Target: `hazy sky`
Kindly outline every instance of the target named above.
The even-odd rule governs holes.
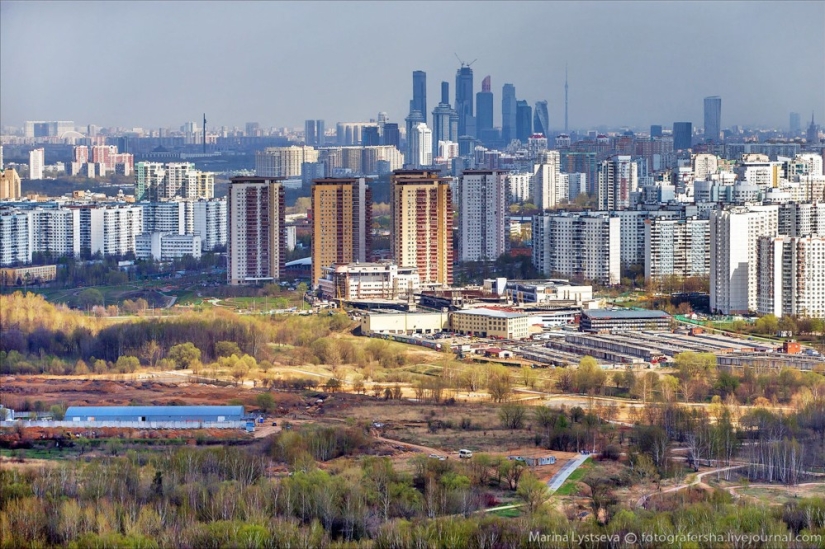
[[[500,125],[501,86],[513,82],[519,99],[549,101],[550,128],[563,128],[565,62],[569,65],[571,129],[585,129],[599,124],[639,126],[685,120],[702,127],[702,98],[708,95],[721,95],[723,128],[733,124],[787,127],[789,111],[799,111],[806,124],[814,110],[818,121],[825,122],[825,2],[509,2],[183,2],[44,2],[3,0],[0,4],[0,124],[20,126],[24,120],[73,120],[79,125],[142,127],[176,127],[206,112],[209,126],[241,126],[251,120],[266,126],[302,126],[304,118],[322,118],[330,128],[336,121],[365,121],[386,110],[391,121],[404,122],[412,92],[411,71],[418,69],[427,73],[429,111],[438,103],[439,82],[448,80],[453,102],[457,53],[464,61],[473,61],[476,92],[484,75],[492,75],[496,125]]]

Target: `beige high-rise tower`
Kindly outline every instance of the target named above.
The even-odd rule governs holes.
[[[284,218],[285,214],[285,204],[284,189],[277,179],[262,177],[236,177],[231,179],[227,197],[227,277],[230,284],[252,284],[280,279],[284,271],[286,251]]]
[[[392,227],[391,252],[394,259],[400,267],[416,267],[422,284],[449,285],[453,279],[453,247],[452,236],[453,222],[452,197],[448,179],[440,177],[438,172],[426,170],[397,170],[392,175],[391,204]]]
[[[3,171],[0,171],[0,199],[15,199],[21,197],[21,180],[15,169],[11,168],[8,168]]]
[[[338,263],[365,262],[370,260],[372,217],[372,200],[371,191],[364,178],[326,178],[314,180],[312,187],[312,287],[316,286],[323,273],[322,268]]]

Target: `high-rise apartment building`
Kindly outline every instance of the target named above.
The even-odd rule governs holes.
[[[812,235],[825,235],[825,202],[800,203],[794,202],[790,202],[779,205],[778,214],[778,234],[781,235],[795,237],[802,237]]]
[[[165,170],[163,164],[154,162],[139,162],[135,167],[136,184],[135,185],[135,201],[157,201],[160,195],[160,191],[165,177]]]
[[[692,122],[674,122],[673,127],[673,144],[674,150],[686,150],[692,147]]]
[[[433,158],[438,157],[438,147],[440,142],[457,142],[458,138],[458,114],[449,104],[449,82],[442,82],[441,87],[441,100],[432,113],[433,119],[432,137],[433,153]]]
[[[284,218],[285,214],[285,198],[283,186],[276,179],[264,177],[233,177],[230,183],[227,196],[227,279],[231,285],[252,284],[280,279],[284,271],[286,250]]]
[[[413,72],[413,98],[411,104],[411,111],[417,111],[424,115],[427,113],[427,99],[426,76],[426,72],[418,70]]]
[[[560,156],[558,151],[553,150],[544,152],[539,155],[538,163],[534,165],[534,171],[532,191],[533,191],[533,202],[540,211],[543,211],[557,207],[562,199],[568,197],[561,194],[560,189],[561,178],[560,175]]]
[[[693,217],[680,220],[655,217],[645,219],[645,259],[644,266],[646,279],[660,279],[668,276],[695,277],[710,275],[709,220]]]
[[[314,288],[323,274],[323,268],[336,264],[358,262],[363,263],[371,259],[372,200],[371,191],[364,178],[326,178],[312,181],[312,286]]]
[[[651,125],[650,128],[650,137],[653,138],[661,138],[663,134],[663,130],[662,125]]]
[[[482,81],[482,90],[476,94],[476,127],[479,137],[483,137],[483,133],[493,129],[494,125],[494,110],[493,106],[494,100],[493,94],[491,90],[491,78],[488,74]]]
[[[0,243],[0,266],[20,265],[30,263],[32,259],[32,247],[30,226],[31,222],[29,213],[15,209],[2,209],[0,213]]]
[[[122,256],[128,253],[135,253],[135,238],[144,231],[142,218],[143,210],[140,206],[117,206],[115,207],[96,207],[88,210],[89,225],[88,225],[90,249],[91,254],[99,253],[105,256]],[[84,220],[81,210],[80,220]],[[81,236],[81,246],[83,241]]]
[[[305,162],[318,162],[318,151],[310,146],[291,146],[289,147],[269,147],[262,151],[258,151],[255,156],[256,166],[256,176],[267,178],[292,178],[301,176],[301,165]]]
[[[598,172],[598,198],[599,208],[605,210],[619,210],[628,208],[630,204],[630,193],[636,191],[638,184],[638,168],[637,163],[632,161],[630,156],[617,155],[602,162]]]
[[[701,153],[703,154],[695,154],[691,155],[691,163],[692,173],[694,180],[710,180],[712,176],[716,175],[718,171],[718,159],[717,155]]]
[[[534,216],[532,224],[532,260],[535,267],[547,276],[568,276],[583,280],[592,280],[604,285],[614,285],[620,283],[620,218],[603,214],[573,214],[566,212],[560,214],[542,213]]]
[[[532,194],[534,174],[530,172],[515,172],[507,174],[506,178],[508,189],[508,200],[510,204],[532,201]]]
[[[516,130],[517,120],[517,103],[515,85],[507,83],[503,85],[502,94],[502,139],[506,145],[517,138]]]
[[[549,123],[548,102],[545,100],[541,101],[537,101],[535,104],[533,124],[533,133],[545,135],[545,137],[549,136]]]
[[[757,262],[758,240],[760,236],[776,236],[778,229],[778,206],[753,206],[751,207],[737,207],[724,210],[713,210],[710,217],[711,262],[710,267],[710,308],[713,313],[717,311],[723,314],[743,314],[757,310],[758,283],[757,278],[758,266]]]
[[[524,143],[526,143],[532,134],[532,109],[529,105],[526,100],[518,100],[516,107],[516,133],[515,138]]]
[[[505,230],[505,214],[507,210],[507,173],[496,170],[465,170],[459,180],[458,189],[459,227],[459,246],[458,253],[460,261],[493,261],[506,252],[505,248],[508,230]]]
[[[14,168],[7,168],[0,173],[0,200],[17,199],[21,197],[21,179]]]
[[[412,132],[408,137],[410,152],[410,157],[406,159],[408,164],[418,168],[432,165],[433,153],[432,140],[433,142],[432,132],[425,123],[420,123],[412,128]]]
[[[29,153],[29,180],[42,180],[45,163],[45,155],[43,147],[42,148],[34,149]]]
[[[783,237],[761,236],[758,240],[757,294],[758,314],[772,314],[778,317],[787,316],[825,318],[825,236]]]
[[[216,199],[206,200],[202,199],[193,203],[193,233],[200,237],[202,249],[205,252],[218,250],[226,246],[227,238],[227,203],[225,199]]]
[[[425,170],[399,170],[394,172],[391,181],[391,222],[392,228],[391,253],[399,267],[417,267],[422,285],[448,285],[452,283],[453,246],[452,241],[452,197],[448,178],[441,178],[437,172]]]
[[[24,124],[24,136],[28,138],[49,137],[61,137],[64,133],[74,130],[74,121],[26,121]]]
[[[722,102],[721,97],[718,96],[704,97],[704,137],[706,141],[711,141],[715,143],[720,142],[722,138],[721,125],[721,108]]]
[[[473,72],[470,66],[462,64],[456,74],[455,109],[458,114],[458,137],[465,136],[476,137],[476,127],[473,104],[474,97],[473,86]]]

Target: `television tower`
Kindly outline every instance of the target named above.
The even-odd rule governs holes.
[[[567,63],[565,69],[565,115],[564,119],[565,121],[564,128],[565,134],[569,135],[568,130],[568,92]]]
[[[202,138],[203,148],[203,152],[205,155],[206,151],[206,122],[205,112],[203,115],[203,134]]]

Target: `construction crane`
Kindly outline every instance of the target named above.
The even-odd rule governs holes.
[[[454,53],[454,54],[459,61],[462,67],[469,67],[474,63],[478,60],[476,59],[475,58],[472,62],[468,63],[463,62],[459,56],[456,54],[458,53]]]

